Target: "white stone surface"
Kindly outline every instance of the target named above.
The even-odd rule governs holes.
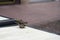
[[[55,34],[50,33],[39,30],[28,27],[27,27],[23,29],[21,29],[17,26],[10,26],[12,27],[8,27],[0,28],[0,40],[60,40],[60,36]]]

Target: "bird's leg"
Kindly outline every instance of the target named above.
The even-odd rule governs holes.
[[[16,22],[19,26],[19,28],[25,28],[26,25],[27,27],[27,22],[25,22],[22,20],[16,20]]]

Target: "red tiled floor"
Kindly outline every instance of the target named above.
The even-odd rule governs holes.
[[[0,6],[0,15],[8,16],[9,17],[14,18],[23,19],[23,20],[28,22],[29,25],[37,23],[43,23],[47,21],[47,22],[50,21],[56,20],[60,19],[60,2],[48,2],[46,3],[40,3],[30,4],[20,5],[16,5],[4,6]]]

